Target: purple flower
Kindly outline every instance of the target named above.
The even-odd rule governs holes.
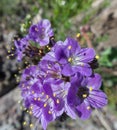
[[[33,115],[39,120],[41,120],[41,123],[44,129],[45,130],[47,127],[48,123],[49,123],[54,120],[59,116],[63,114],[65,107],[64,109],[65,100],[64,102],[64,98],[66,95],[66,91],[69,89],[65,89],[70,87],[70,84],[68,83],[64,84],[66,83],[57,83],[55,84],[51,82],[46,82],[42,84],[40,82],[36,82],[30,89],[31,97],[34,97],[31,100],[31,106],[30,106],[32,109]]]
[[[62,115],[64,111],[68,111],[68,115],[69,115],[69,111],[64,107],[66,103],[66,98],[70,85],[70,83],[63,80],[61,75],[60,72],[60,68],[59,64],[47,63],[45,62],[47,61],[41,61],[39,65],[37,66],[32,66],[28,68],[23,72],[21,80],[20,85],[19,84],[22,94],[22,99],[23,97],[25,107],[30,109],[31,107],[31,110],[34,116],[39,120],[41,120],[42,125],[44,129],[45,130],[49,122],[50,122],[56,119],[57,117]],[[42,67],[42,63],[43,65]]]
[[[76,119],[76,117],[73,110],[67,105],[67,101],[66,99],[68,92],[68,91],[70,87],[71,86],[69,82],[69,78],[68,77],[64,77],[61,73],[61,68],[59,64],[51,61],[43,60],[42,60],[39,65],[41,70],[43,70],[44,71],[46,75],[44,76],[45,80],[51,82],[52,84],[52,88],[55,94],[56,92],[58,96],[58,93],[61,98],[62,101],[63,99],[65,103],[64,104],[64,110],[67,114],[67,115],[72,117],[72,118]]]
[[[101,78],[99,74],[94,74],[92,70],[98,67],[97,61],[95,57],[95,52],[93,48],[81,48],[77,41],[69,37],[63,42],[59,41],[55,43],[53,31],[51,27],[49,20],[45,19],[46,20],[41,20],[38,24],[32,25],[29,30],[29,34],[25,37],[19,40],[15,40],[16,51],[17,55],[17,59],[20,61],[25,56],[31,57],[31,58],[35,57],[33,61],[38,64],[30,66],[24,70],[22,74],[21,79],[19,86],[21,91],[22,98],[25,108],[28,109],[30,114],[33,114],[42,125],[44,130],[46,130],[48,124],[64,114],[68,115],[73,119],[77,119],[78,116],[82,119],[87,119],[90,115],[93,109],[97,108],[101,108],[107,104],[107,97],[105,93],[101,91],[100,87],[102,82]],[[47,53],[50,49],[51,51]],[[50,44],[47,46],[45,45]]]
[[[25,69],[22,75],[21,80],[19,86],[21,90],[22,95],[24,102],[25,107],[28,108],[29,108],[29,107],[31,103],[31,98],[32,98],[30,94],[30,89],[33,85],[34,84],[38,81],[41,81],[39,75],[40,74],[39,67],[37,66],[32,66],[30,67]]]
[[[53,31],[51,27],[51,22],[50,24],[49,20],[45,19],[43,20],[42,20],[37,24],[31,26],[29,30],[29,36],[32,41],[39,43],[40,46],[44,46],[48,44],[49,44],[50,38],[51,37],[54,35],[53,32]]]
[[[69,106],[67,102],[67,97],[68,91],[71,85],[69,81],[69,77],[66,77],[61,74],[61,68],[59,64],[52,61],[42,60],[39,65],[40,65],[41,70],[45,71],[45,74],[47,75],[44,76],[47,82],[48,81],[54,84],[52,86],[53,91],[57,93],[58,95],[58,93],[62,96],[60,96],[63,101],[64,99],[64,110],[68,116],[69,116],[74,119],[78,118],[77,117],[74,111],[74,109]],[[60,84],[62,85],[59,85]]]
[[[29,44],[28,36],[25,37],[19,40],[15,40],[14,43],[16,48],[17,60],[20,61],[21,61],[22,57],[26,55],[24,53],[26,48]]]
[[[76,72],[80,72],[82,75],[89,76],[92,74],[92,70],[90,65],[89,64],[92,60],[93,62],[94,56],[95,58],[95,53],[94,49],[90,48],[82,48],[78,45],[77,41],[73,39],[68,37],[65,41],[66,42],[60,42],[62,41],[57,42],[54,48],[55,57],[60,64],[63,65],[62,70],[62,74],[66,76],[70,76],[76,73]]]
[[[46,129],[48,123],[54,120],[56,117],[58,113],[57,111],[62,111],[62,107],[63,109],[62,104],[64,102],[60,102],[60,101],[59,97],[54,97],[50,84],[48,83],[40,84],[42,83],[38,82],[36,83],[31,87],[30,92],[32,93],[33,101],[32,99],[31,104],[33,115],[37,118],[38,118],[39,121],[40,119],[44,129]],[[38,108],[38,112],[37,110]]]
[[[52,61],[41,60],[39,64],[39,68],[42,70],[43,74],[43,80],[44,78],[47,82],[48,79],[48,81],[59,82],[64,82],[63,79],[61,72],[61,68],[59,64],[58,63],[50,62]]]
[[[90,115],[92,111],[92,109],[97,108],[101,108],[107,104],[107,97],[105,93],[100,90],[101,83],[101,81],[102,83],[101,78],[99,74],[95,74],[91,77],[85,78],[78,74],[78,75],[72,78],[71,81],[71,86],[69,90],[68,97],[67,95],[68,104],[73,108],[75,107],[76,108],[75,111],[81,119],[87,119]]]

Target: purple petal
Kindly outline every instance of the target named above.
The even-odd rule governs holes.
[[[58,46],[62,46],[60,47],[64,46],[64,42],[62,41],[57,41],[55,45],[54,44],[54,49],[58,47]]]
[[[65,108],[66,114],[72,118],[72,119],[76,119],[78,117],[74,109],[74,108],[71,107],[67,104],[65,104]]]
[[[77,42],[77,41],[72,38],[68,37],[64,42],[64,45],[67,45],[65,47],[65,51],[67,55],[67,57],[70,57],[71,55],[76,53],[76,51],[79,52],[80,51],[80,47]]]
[[[70,106],[75,106],[79,104],[79,98],[77,96],[78,87],[77,86],[73,86],[73,83],[68,92],[67,98],[67,101]]]
[[[84,120],[90,117],[92,110],[88,104],[83,102],[83,103],[77,106],[76,110],[79,116],[82,120]]]
[[[41,109],[44,105],[44,102],[42,101],[35,100],[33,96],[33,101],[32,99],[31,103],[40,107]],[[36,98],[38,98],[37,96]],[[40,97],[39,96],[39,98],[40,98]]]
[[[24,104],[26,108],[29,108],[31,104],[30,99],[26,98],[24,101]]]
[[[55,98],[54,101],[54,109],[57,111],[61,111],[64,107],[64,102],[62,98]]]
[[[54,36],[54,33],[52,29],[51,28],[48,32],[48,34],[50,37]]]
[[[92,92],[90,92],[90,94],[88,98],[87,98],[89,102],[93,108],[101,108],[105,106],[105,104],[106,106],[108,102],[106,94],[100,90],[92,90]]]
[[[50,83],[45,83],[43,86],[43,88],[46,94],[52,97],[53,95],[53,93],[50,85],[48,84]]]
[[[71,76],[72,75],[77,71],[73,71],[72,67],[69,63],[63,66],[62,74],[66,76]]]
[[[43,60],[55,62],[56,60],[55,55],[53,51],[49,52],[41,59]]]
[[[32,25],[29,30],[29,38],[33,39],[32,40],[36,39],[39,32],[38,31],[40,30],[35,30],[39,28],[38,27],[37,25]]]
[[[40,39],[38,42],[40,43],[40,46],[44,46],[48,44],[49,42],[49,37],[45,37],[44,39]]]
[[[67,58],[65,52],[64,54],[64,50],[62,46],[56,46],[55,49],[55,55],[56,59],[60,62],[58,63],[65,64],[67,63]]]
[[[41,20],[39,24],[39,27],[41,25],[43,27],[47,29],[51,27],[50,21],[47,19],[43,19],[45,20]]]
[[[79,66],[81,65],[77,66],[76,66],[73,68],[75,72],[76,69],[76,72],[79,72],[83,75],[87,76],[91,76],[92,72],[92,70],[88,64],[84,63],[82,64],[84,65]]]
[[[81,74],[77,72],[74,76],[70,77],[70,83],[74,85],[72,86],[78,85],[76,86],[81,86],[81,82],[83,81],[83,77],[82,74]]]
[[[102,79],[100,75],[96,73],[97,74],[92,75],[94,76],[88,77],[88,85],[86,86],[91,87],[94,89],[99,89],[100,88],[102,83]]]
[[[61,116],[64,112],[64,108],[59,111],[56,111],[56,117],[57,117]]]
[[[51,122],[53,120],[53,116],[52,111],[51,111],[49,106],[47,105],[44,109],[43,107],[43,111],[44,117],[47,122]]]
[[[37,82],[33,84],[30,90],[32,92],[33,91],[38,94],[39,92],[40,94],[41,90],[40,86],[41,86],[39,81],[37,81]]]
[[[41,117],[41,123],[44,130],[48,129],[47,128],[48,123],[45,119],[43,115]]]
[[[93,48],[84,48],[83,50],[82,48],[78,56],[80,57],[80,61],[83,62],[87,63],[92,61],[95,57],[96,53],[95,55],[95,52]]]
[[[24,53],[18,52],[17,59],[19,62],[22,60],[23,54]]]
[[[65,82],[67,83],[63,85],[62,88],[68,92],[68,91],[71,86],[70,82]]]
[[[36,118],[40,119],[41,115],[41,112],[40,107],[39,107],[35,105],[33,105],[33,109],[32,110],[33,114]]]

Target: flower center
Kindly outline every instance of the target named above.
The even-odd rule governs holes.
[[[77,56],[73,56],[68,58],[68,62],[72,63],[70,64],[73,65],[78,65],[83,66],[84,65],[80,60],[81,58]]]
[[[74,56],[73,59],[73,65],[81,65],[82,63],[80,61],[81,58],[77,56]]]
[[[72,63],[72,58],[70,56],[68,59],[68,62]]]
[[[82,99],[84,99],[88,97],[89,95],[89,89],[85,87],[81,87],[78,89],[77,96],[80,97]]]

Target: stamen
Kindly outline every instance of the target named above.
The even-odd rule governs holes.
[[[26,62],[25,60],[25,64],[28,64],[27,60]]]
[[[54,39],[54,37],[51,37],[51,39]]]
[[[14,47],[10,48],[13,50],[14,50]]]
[[[94,57],[98,60],[100,58],[99,55],[97,55]]]
[[[26,125],[26,121],[24,121],[23,123],[24,127]]]
[[[49,97],[47,94],[46,96],[47,100]]]
[[[48,113],[51,114],[53,113],[49,110]]]
[[[35,102],[37,99],[38,98],[34,98]]]
[[[72,57],[68,58],[68,62],[72,62],[72,58],[70,58]]]
[[[32,115],[32,111],[29,111],[29,114]]]
[[[91,109],[90,106],[87,106],[87,110],[90,110]]]
[[[82,95],[84,99],[85,98],[87,97],[87,94],[84,94]]]
[[[21,82],[20,81],[19,76],[16,80],[17,83]]]
[[[33,107],[33,106],[31,106],[30,108],[32,111]]]
[[[42,50],[39,50],[39,53],[42,53]]]
[[[20,104],[21,102],[19,99],[18,103]]]
[[[88,89],[91,91],[94,89],[91,87]]]
[[[8,50],[8,53],[10,53],[10,50]]]
[[[71,50],[72,46],[68,46],[68,50]]]
[[[10,57],[8,56],[5,58],[10,59]]]
[[[38,32],[39,31],[38,28],[34,28],[36,29],[34,30]]]
[[[48,105],[45,103],[44,106],[45,107]]]
[[[31,122],[30,127],[33,127],[33,124]]]
[[[36,92],[32,91],[32,95],[33,94]]]
[[[48,69],[52,69],[51,68],[48,64]]]
[[[44,92],[42,92],[42,95],[44,95]]]
[[[51,50],[50,46],[49,48],[48,46],[48,50]]]
[[[16,73],[15,75],[14,73],[14,77],[17,77]]]
[[[38,98],[38,101],[40,101],[40,98]]]
[[[80,33],[79,32],[76,36],[78,39],[80,37]]]
[[[58,99],[56,101],[58,105],[60,102],[60,100]]]
[[[14,56],[14,54],[11,54],[11,56]]]
[[[57,94],[53,93],[53,96],[56,97],[56,95]]]

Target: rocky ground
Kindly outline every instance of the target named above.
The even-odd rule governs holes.
[[[34,130],[34,127],[30,127],[30,123],[36,121],[26,112],[18,101],[21,100],[19,88],[16,87],[17,85],[14,75],[18,73],[18,66],[16,60],[13,58],[10,60],[7,59],[7,48],[9,48],[9,44],[11,43],[13,37],[16,33],[15,30],[7,29],[6,24],[0,22],[0,130]],[[98,11],[89,23],[92,32],[95,36],[96,37],[106,35],[108,35],[108,39],[105,41],[97,45],[97,50],[98,52],[105,48],[107,48],[111,46],[113,47],[117,47],[117,0],[111,0],[111,1],[110,5]],[[48,129],[55,130],[86,130],[84,129],[91,130],[117,130],[117,119],[116,115],[112,112],[107,107],[102,110],[94,111],[91,118],[89,120],[85,121],[78,120],[74,121],[75,120],[68,119],[64,122],[56,122],[51,124]],[[75,28],[79,26],[81,22],[81,21],[85,16],[84,12],[81,16],[77,16],[73,18],[73,21],[74,27],[71,31],[76,33]],[[98,0],[92,4],[92,9],[97,8],[101,5],[102,0]],[[38,130],[42,129],[40,125],[38,125]],[[27,121],[27,125],[23,124],[24,121]],[[5,22],[8,24],[9,21]]]

